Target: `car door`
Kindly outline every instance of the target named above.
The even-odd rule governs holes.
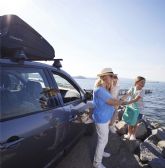
[[[88,107],[85,102],[84,99],[84,94],[81,90],[78,85],[74,80],[74,79],[67,74],[61,70],[62,71],[51,71],[52,75],[53,75],[53,79],[57,86],[59,90],[60,94],[59,94],[61,102],[63,105],[64,110],[67,114],[68,116],[68,120],[64,122],[66,122],[68,135],[67,137],[67,141],[72,141],[78,138],[84,131],[85,127],[83,124],[75,122],[75,118],[81,113],[82,113],[89,108]]]
[[[56,93],[52,95],[49,94],[50,90],[49,84],[44,71],[42,68],[36,68],[28,66],[17,65],[5,65],[7,64],[1,66],[0,94],[1,95],[0,104],[1,105],[0,112],[0,156],[1,158],[0,167],[6,168],[17,167],[22,167],[26,168],[33,167],[42,167],[48,164],[52,158],[56,154],[54,149],[55,143],[55,127],[59,121],[54,120],[53,113],[57,112],[57,113],[61,112],[61,108]]]

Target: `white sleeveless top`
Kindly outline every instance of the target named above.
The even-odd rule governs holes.
[[[131,87],[128,92],[131,96],[130,96],[129,100],[131,100],[138,96],[140,96],[140,98],[136,103],[137,107],[140,111],[141,112],[145,111],[144,110],[144,104],[143,100],[144,94],[145,94],[143,89],[141,90],[137,90],[135,86],[133,87]]]

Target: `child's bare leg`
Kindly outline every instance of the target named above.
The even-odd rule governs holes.
[[[132,126],[128,125],[128,132],[125,136],[124,134],[124,138],[129,139],[132,133]]]
[[[131,133],[135,135],[137,129],[137,125],[136,124],[133,128],[133,133]]]
[[[137,128],[136,124],[135,126],[132,126],[132,133],[130,137],[130,140],[136,140],[135,134],[136,130],[136,126]]]
[[[131,135],[133,130],[133,127],[129,125],[128,126],[128,134]]]

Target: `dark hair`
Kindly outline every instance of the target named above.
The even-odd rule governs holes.
[[[141,76],[137,76],[136,80],[135,78],[135,86],[136,84],[136,83],[142,81],[142,80],[146,81],[146,79],[145,78]]]

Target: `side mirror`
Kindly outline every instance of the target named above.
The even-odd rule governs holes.
[[[88,100],[92,100],[93,98],[93,90],[88,90],[84,89],[85,93],[85,99]]]

